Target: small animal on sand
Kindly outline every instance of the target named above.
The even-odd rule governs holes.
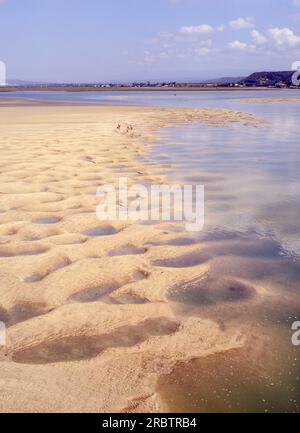
[[[126,133],[130,133],[128,132],[133,131],[133,126],[132,125],[128,125],[126,129]]]

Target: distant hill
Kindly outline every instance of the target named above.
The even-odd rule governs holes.
[[[257,72],[253,73],[247,77],[226,77],[207,79],[201,81],[195,80],[196,81],[161,83],[151,84],[148,82],[142,82],[137,85],[129,84],[115,84],[105,85],[101,83],[53,83],[28,81],[16,79],[8,79],[6,87],[27,88],[31,87],[42,88],[51,88],[55,89],[66,88],[95,88],[99,87],[104,88],[124,87],[133,88],[155,88],[168,87],[172,88],[177,86],[182,88],[205,87],[209,88],[212,87],[273,87],[282,88],[293,87],[292,80],[293,71],[279,71],[271,72],[265,71],[263,72]]]
[[[280,71],[278,72],[257,72],[252,74],[244,79],[242,79],[240,83],[247,86],[261,86],[284,87],[288,87],[292,86],[292,79],[293,71]]]

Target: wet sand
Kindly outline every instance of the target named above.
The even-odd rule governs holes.
[[[300,102],[300,97],[287,97],[285,98],[249,98],[241,99],[240,102],[247,103],[270,103],[289,102]]]
[[[1,152],[0,191],[0,319],[7,324],[7,346],[0,349],[0,411],[5,412],[110,412],[159,411],[165,408],[158,386],[159,380],[172,372],[175,366],[197,359],[243,348],[246,343],[247,323],[226,327],[226,333],[215,317],[182,314],[174,309],[172,298],[180,286],[200,281],[210,268],[209,257],[198,252],[205,247],[177,239],[185,236],[173,223],[143,224],[128,222],[99,222],[94,212],[99,201],[95,194],[98,187],[105,183],[117,184],[119,175],[127,175],[131,183],[166,182],[163,164],[143,165],[137,157],[147,155],[151,142],[160,138],[159,129],[191,122],[201,122],[218,126],[237,122],[256,128],[264,122],[248,114],[226,110],[199,110],[112,106],[54,105],[33,106],[22,102],[10,107],[0,106],[0,148]],[[226,280],[213,295],[209,289],[203,296],[213,300],[233,302],[258,302],[265,299],[266,293],[258,287],[249,287],[248,282]],[[197,257],[194,263],[182,262],[181,257]],[[128,124],[134,125],[133,132],[125,133]],[[120,130],[115,129],[118,123],[122,125]]]

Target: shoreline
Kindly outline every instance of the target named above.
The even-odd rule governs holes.
[[[28,92],[32,91],[47,92],[112,92],[170,92],[197,91],[201,92],[210,91],[243,91],[247,92],[252,91],[276,91],[285,90],[292,91],[300,89],[292,89],[286,88],[282,89],[265,87],[201,87],[178,87],[160,88],[152,87],[154,88],[144,87],[135,88],[125,87],[113,87],[109,88],[89,87],[76,87],[78,86],[71,87],[67,86],[57,87],[47,87],[29,86],[25,88],[21,86],[20,87],[16,86],[17,87],[0,87],[0,94],[19,92]]]
[[[290,98],[252,98],[240,100],[240,102],[249,103],[271,103],[290,102],[300,102],[300,97],[292,97]]]

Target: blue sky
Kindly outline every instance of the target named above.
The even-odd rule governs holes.
[[[300,60],[300,0],[19,0],[0,0],[0,59],[6,63],[8,77],[29,80],[70,82],[95,81],[172,80],[194,80],[212,77],[243,75],[259,70],[289,70],[293,62]]]

